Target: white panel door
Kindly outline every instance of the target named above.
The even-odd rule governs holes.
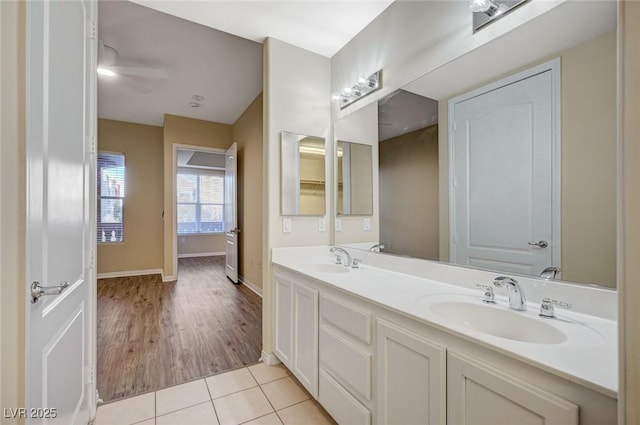
[[[225,158],[225,173],[224,186],[225,212],[224,216],[226,241],[226,274],[229,279],[235,283],[238,283],[238,236],[239,230],[237,226],[237,144],[233,143],[231,147],[226,151]]]
[[[492,86],[483,93],[474,92],[470,97],[453,102],[451,150],[452,200],[451,208],[452,220],[451,262],[514,273],[538,275],[545,267],[559,266],[559,221],[553,210],[559,211],[559,162],[555,151],[557,98],[554,93],[555,76],[552,70],[547,70],[497,88]]]
[[[96,42],[93,30],[97,7],[95,2],[88,0],[67,1],[33,1],[27,3],[27,222],[27,327],[26,331],[27,373],[27,408],[57,409],[55,411],[35,410],[36,415],[50,416],[47,420],[35,417],[27,419],[27,423],[68,424],[87,424],[95,408],[93,349],[95,336],[91,329],[95,294],[95,277],[92,265],[95,247],[95,156],[91,148],[95,133],[95,86]],[[39,292],[31,286],[52,287],[38,298],[31,298]]]

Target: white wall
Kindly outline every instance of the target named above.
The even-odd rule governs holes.
[[[25,52],[25,2],[9,1],[1,1],[0,6],[0,84],[0,160],[0,212],[0,260],[0,407],[7,408],[24,407],[25,383],[25,244],[26,184],[25,133],[25,80],[24,76]],[[15,419],[3,419],[2,424],[20,423]]]
[[[330,244],[331,235],[328,218],[332,203],[328,195],[325,200],[325,219],[327,231],[318,233],[318,217],[287,217],[291,222],[291,233],[282,233],[282,217],[280,213],[280,132],[284,131],[325,138],[327,152],[333,152],[333,141],[331,137],[330,98],[330,63],[329,59],[269,37],[264,46],[264,137],[263,164],[264,182],[263,199],[266,206],[263,224],[264,231],[263,246],[263,351],[269,355],[273,349],[272,308],[273,285],[271,279],[271,248],[278,247]],[[325,167],[326,187],[332,187],[333,183],[331,161],[327,161]]]
[[[372,170],[373,190],[373,216],[344,216],[338,217],[342,222],[342,232],[335,232],[334,244],[349,244],[359,242],[372,242],[372,245],[379,242],[379,195],[378,160],[379,156],[378,149],[378,111],[377,102],[373,102],[344,118],[334,123],[334,144],[337,140],[372,145],[372,158],[373,166]],[[365,231],[363,221],[366,217],[371,219],[371,231]],[[331,195],[335,197],[335,189],[332,185]],[[333,149],[330,162],[335,159]]]
[[[332,91],[339,91],[348,86],[352,86],[359,76],[369,75],[379,69],[383,69],[383,89],[340,111],[336,105],[332,108],[333,119],[338,119],[388,94],[423,75],[439,69],[444,65],[533,20],[560,5],[574,3],[593,3],[594,7],[583,12],[602,17],[603,22],[609,20],[610,16],[603,16],[599,4],[608,2],[567,2],[563,0],[537,1],[533,0],[474,34],[471,30],[471,14],[466,1],[396,1],[355,37],[331,59]],[[555,43],[570,43],[573,36],[584,29],[582,21],[585,15],[576,16],[570,8],[577,8],[582,6],[570,6],[562,13],[547,15],[549,21],[544,24],[552,31],[541,30],[535,34],[536,40],[548,33],[552,34],[542,43],[526,43],[524,34],[522,47],[509,50],[510,57],[526,56],[529,50],[544,48]],[[563,25],[563,36],[560,40],[553,31],[559,25]],[[483,73],[483,66],[493,66],[492,61],[488,60],[481,68],[473,69],[473,73]],[[469,67],[461,69],[469,76]],[[434,99],[438,96],[425,94]]]

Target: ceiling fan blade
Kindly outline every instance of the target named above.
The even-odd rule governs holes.
[[[169,74],[167,70],[163,68],[138,67],[134,66],[110,66],[109,68],[114,72],[118,74],[150,78],[167,79],[169,78]]]
[[[123,74],[120,79],[127,87],[137,92],[144,94],[150,94],[153,90],[149,84],[134,77],[130,77]]]

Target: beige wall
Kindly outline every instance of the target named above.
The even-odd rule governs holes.
[[[192,254],[224,253],[226,249],[226,239],[224,234],[195,234],[193,235],[178,235],[177,239],[178,243],[178,256],[186,256]]]
[[[229,125],[166,114],[164,118],[163,140],[164,164],[164,237],[163,276],[164,280],[175,280],[177,276],[177,260],[178,250],[174,195],[175,189],[176,162],[174,144],[223,149],[225,150],[231,145],[232,135],[232,126]]]
[[[333,141],[329,137],[331,125],[330,116],[330,59],[272,38],[268,38],[264,47],[264,123],[263,178],[263,279],[263,349],[269,356],[273,349],[273,286],[271,280],[270,251],[275,247],[330,244],[330,231],[318,232],[318,217],[291,217],[291,233],[282,233],[282,217],[280,213],[280,131],[287,131],[324,138],[326,142],[327,151],[333,151]],[[327,187],[332,187],[333,179],[329,162],[326,164]],[[327,196],[325,211],[330,211],[331,202]],[[274,360],[268,356],[267,361]],[[327,229],[331,226],[327,221]],[[327,220],[327,213],[323,218]]]
[[[619,275],[620,327],[620,366],[619,371],[621,395],[619,425],[634,425],[640,423],[640,344],[640,310],[638,306],[640,299],[640,225],[640,119],[640,81],[638,77],[640,73],[640,1],[622,1],[620,7],[621,41],[620,50],[622,65],[619,71],[620,80],[621,122],[621,149],[619,159],[621,169],[618,175],[621,179],[619,187],[620,222],[618,228],[620,239],[621,254],[618,258]]]
[[[126,171],[124,213],[124,243],[98,243],[97,256],[97,272],[102,273],[159,270],[163,265],[163,225],[162,221],[163,199],[163,129],[159,127],[102,119],[98,119],[98,151],[104,151],[124,153]]]
[[[262,279],[263,201],[263,169],[262,165],[263,145],[263,97],[262,92],[234,124],[232,130],[232,140],[238,144],[238,224],[241,231],[239,235],[239,273],[243,280],[248,281],[262,288]]]
[[[438,126],[435,125],[386,140],[380,143],[379,158],[380,168],[379,175],[380,197],[382,201],[380,207],[380,242],[384,244],[386,252],[427,259],[437,260],[439,253],[439,237],[438,178],[439,174],[438,159]]]
[[[559,56],[562,62],[562,224],[562,276],[566,280],[597,284],[615,287],[616,277],[616,65],[616,36],[614,31],[548,58],[544,58],[524,68],[513,70],[509,75]],[[449,244],[448,151],[448,99],[442,99],[439,106],[440,133],[439,137],[440,153],[440,257],[442,261],[448,259]],[[502,75],[479,86],[479,87],[507,76]]]
[[[26,194],[25,119],[25,2],[1,1],[0,6],[0,119],[0,408],[24,407],[25,381],[25,297],[25,216]],[[18,422],[10,419],[2,419],[3,424],[12,424]]]

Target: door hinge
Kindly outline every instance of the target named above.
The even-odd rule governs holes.
[[[96,136],[92,136],[90,137],[89,146],[89,153],[91,154],[95,154],[96,152]]]
[[[88,265],[90,269],[95,269],[95,265],[96,259],[95,251],[90,251],[88,255]]]
[[[457,130],[457,123],[455,120],[453,123],[453,129],[454,131]]]
[[[92,39],[96,39],[97,37],[97,23],[94,21],[90,21],[88,27],[89,35],[87,36]]]
[[[86,366],[85,369],[85,384],[92,384],[94,381],[94,375],[93,368],[89,366]]]

